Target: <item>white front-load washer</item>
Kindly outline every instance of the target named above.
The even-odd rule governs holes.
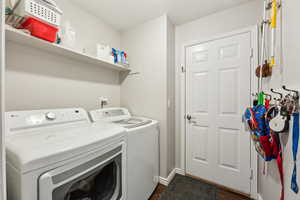
[[[127,194],[128,200],[147,200],[151,195],[157,186],[159,179],[159,126],[157,121],[141,117],[132,117],[128,110],[124,108],[109,108],[105,109],[90,111],[90,115],[92,119],[96,124],[100,122],[111,122],[120,126],[126,128],[128,136],[127,137],[127,169],[128,185]]]
[[[95,200],[126,200],[126,160],[126,134],[125,129],[118,126],[107,123],[102,123],[92,124],[88,116],[87,112],[82,109],[62,109],[58,110],[42,110],[32,111],[10,112],[6,113],[6,123],[7,127],[6,134],[8,200],[72,200],[76,199]]]

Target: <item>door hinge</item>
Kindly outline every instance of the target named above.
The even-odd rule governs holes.
[[[254,50],[255,49],[251,48],[250,53],[250,58],[253,58],[254,54]]]
[[[254,173],[252,169],[251,168],[250,175],[250,180],[253,180],[254,176]]]
[[[186,71],[185,66],[182,65],[181,68],[182,73],[185,73]]]

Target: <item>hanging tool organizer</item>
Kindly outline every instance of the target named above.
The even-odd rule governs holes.
[[[254,97],[253,106],[247,108],[244,114],[244,120],[251,134],[251,137],[255,146],[256,150],[265,163],[276,160],[282,188],[280,200],[284,200],[284,186],[283,153],[283,146],[281,140],[281,134],[288,134],[291,129],[292,135],[292,150],[294,165],[290,187],[293,192],[298,193],[299,191],[297,176],[297,167],[296,163],[297,159],[299,136],[299,91],[288,89],[286,86],[282,86],[283,93],[272,89],[268,92],[264,91],[263,82],[263,78],[272,77],[272,68],[282,65],[282,59],[279,54],[276,53],[276,37],[278,30],[277,26],[279,17],[278,11],[282,10],[282,4],[281,0],[264,0],[264,7],[263,20],[261,26],[261,33],[260,66],[257,67],[256,71],[256,75],[258,78],[258,90],[256,94],[252,94]],[[290,121],[294,122],[292,126],[290,126]],[[282,51],[282,43],[280,46],[280,51]]]

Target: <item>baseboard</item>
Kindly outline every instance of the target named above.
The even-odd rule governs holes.
[[[170,173],[167,178],[160,177],[159,179],[161,180],[159,180],[160,184],[167,186],[168,186],[171,181],[172,181],[176,174],[176,168],[174,168]]]
[[[177,174],[185,176],[185,171],[184,170],[179,168],[175,168]]]
[[[178,168],[174,168],[170,173],[167,178],[161,177],[159,177],[159,183],[163,185],[168,186],[171,181],[172,181],[176,174],[185,175],[185,174],[184,170]]]
[[[258,197],[257,200],[263,200],[262,196],[259,194],[258,193]]]
[[[165,186],[168,186],[169,182],[167,179],[168,178],[159,177],[159,183]]]

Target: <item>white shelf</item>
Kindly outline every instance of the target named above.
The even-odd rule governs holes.
[[[58,54],[62,56],[63,56],[83,62],[99,66],[99,67],[103,67],[125,72],[130,72],[130,69],[118,64],[111,63],[107,61],[79,52],[70,49],[57,44],[50,43],[48,42],[32,36],[23,32],[19,30],[6,25],[6,40],[33,47],[43,50],[50,53]]]

